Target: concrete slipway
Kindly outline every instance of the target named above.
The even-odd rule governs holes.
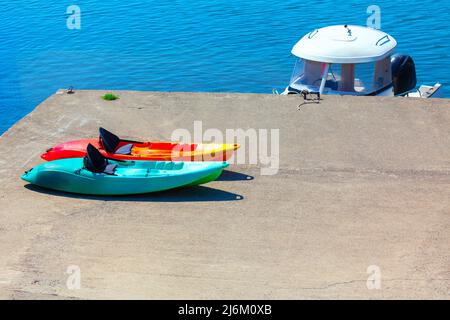
[[[79,91],[72,95],[58,94],[52,96],[0,138],[0,256],[0,298],[40,298],[250,298],[274,299],[322,298],[449,298],[450,276],[450,101],[370,97],[364,98],[328,96],[319,104],[309,104],[297,109],[302,97],[246,94],[229,94],[118,92],[120,100],[107,102],[100,99],[101,91]],[[46,148],[63,141],[96,135],[99,125],[131,138],[168,139],[175,128],[193,129],[194,120],[203,120],[203,128],[280,129],[280,170],[275,176],[260,176],[260,165],[232,165],[220,180],[201,187],[132,197],[104,198],[76,196],[32,188],[18,178],[22,172],[41,162],[39,156]],[[67,269],[72,264],[81,268],[81,290],[70,290],[66,287]],[[381,288],[369,290],[366,283],[371,271],[381,274]]]

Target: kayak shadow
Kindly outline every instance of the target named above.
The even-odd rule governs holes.
[[[218,181],[234,181],[253,180],[254,178],[255,177],[246,174],[232,171],[226,170],[224,170],[220,176],[215,180]]]
[[[32,191],[44,194],[55,196],[79,199],[106,201],[139,202],[194,202],[217,201],[235,201],[244,200],[243,196],[233,193],[221,190],[203,186],[184,187],[163,191],[151,193],[135,195],[101,196],[78,194],[52,190],[30,184],[28,184],[24,187]]]

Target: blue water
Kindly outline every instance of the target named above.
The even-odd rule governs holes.
[[[415,59],[419,83],[433,84],[437,81],[443,82],[446,97],[450,96],[450,31],[448,25],[449,1],[416,0],[412,1],[296,1],[226,0],[118,1],[80,0],[62,1],[2,0],[0,4],[0,134],[58,89],[73,86],[77,89],[120,89],[174,91],[203,91],[271,93],[272,88],[283,89],[288,82],[294,61],[289,50],[301,36],[312,29],[332,24],[366,24],[368,6],[374,4],[381,8],[381,28],[395,37],[399,43],[398,51],[411,54]],[[81,30],[69,30],[66,25],[66,8],[73,3],[81,8]]]

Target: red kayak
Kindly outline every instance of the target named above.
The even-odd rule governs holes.
[[[87,147],[90,144],[96,148],[105,156],[112,159],[121,160],[171,161],[225,161],[229,159],[235,150],[239,148],[239,144],[181,144],[170,142],[141,142],[121,139],[112,133],[100,127],[100,137],[97,139],[84,139],[63,143],[47,150],[40,158],[49,161],[66,158],[81,158],[85,156]]]

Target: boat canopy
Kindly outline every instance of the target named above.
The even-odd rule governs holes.
[[[299,92],[305,90],[309,92],[316,92],[328,94],[363,95],[372,95],[386,90],[392,86],[391,65],[389,56],[378,61],[354,64],[324,63],[298,58],[294,68],[289,86],[289,91]]]
[[[302,59],[326,63],[334,63],[343,64],[350,63],[354,64],[359,63],[375,62],[390,56],[397,44],[396,40],[389,35],[381,31],[374,29],[360,26],[348,25],[336,25],[317,29],[309,33],[296,43],[292,50],[292,54]]]

